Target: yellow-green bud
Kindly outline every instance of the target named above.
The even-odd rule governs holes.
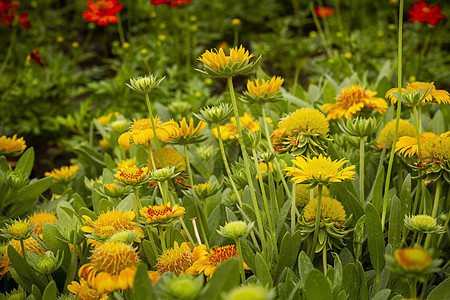
[[[221,235],[229,238],[234,239],[243,237],[249,233],[253,226],[253,223],[248,224],[243,221],[234,221],[232,222],[226,223],[225,226],[220,226],[220,229],[216,231]]]
[[[111,127],[112,127],[114,131],[118,132],[122,132],[126,129],[128,124],[127,120],[121,119],[119,120],[117,120],[111,123]]]
[[[219,123],[230,117],[233,113],[233,109],[231,105],[222,102],[222,103],[216,106],[208,107],[202,109],[198,114],[194,113],[194,116],[201,120],[205,122],[218,124]]]
[[[235,288],[232,290],[225,296],[221,299],[232,300],[242,300],[246,299],[259,300],[269,300],[274,298],[274,294],[273,291],[269,291],[265,288],[261,286],[255,285],[243,285],[245,286],[240,286]]]
[[[148,93],[153,89],[160,84],[165,77],[160,78],[162,79],[157,80],[157,76],[150,74],[148,75],[143,77],[131,78],[130,80],[130,84],[126,84],[127,86],[136,92],[141,93]]]
[[[113,242],[118,242],[122,243],[129,244],[133,243],[137,238],[138,236],[135,232],[135,231],[126,230],[124,231],[120,231],[111,236],[108,241]]]

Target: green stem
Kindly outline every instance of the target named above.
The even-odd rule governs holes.
[[[196,199],[194,199],[194,206],[196,210],[197,215],[199,219],[200,225],[200,230],[205,244],[209,249],[209,244],[206,232],[206,227],[204,223],[208,220],[205,217],[205,219],[203,218],[200,210]]]
[[[446,219],[443,226],[444,230],[447,230],[447,227],[450,220],[450,210],[447,214]],[[445,234],[441,234],[438,239],[436,246],[436,250],[438,250],[442,239],[444,235]],[[444,267],[443,269],[445,269]]]
[[[134,200],[133,201],[133,209],[136,215],[135,217],[136,221],[139,221],[139,212],[141,208],[142,210],[142,205],[140,201],[139,195],[138,194],[139,188],[133,187]]]
[[[410,298],[412,299],[416,299],[417,293],[416,291],[417,279],[413,278],[415,279],[412,279],[412,283],[410,283]]]
[[[256,216],[258,227],[260,234],[261,242],[264,249],[266,244],[265,237],[265,233],[262,222],[260,212],[258,205],[254,187],[253,184],[253,179],[251,178],[251,174],[247,155],[246,148],[242,140],[243,135],[242,130],[240,123],[236,100],[233,86],[232,77],[228,77],[228,84],[235,118],[239,136],[239,141],[241,148],[242,154],[244,161],[245,170],[247,177],[248,183],[253,204]]]
[[[31,279],[32,277],[33,279],[33,272],[30,267],[27,260],[27,256],[24,244],[23,239],[21,239],[20,242],[22,250],[22,255],[26,269]]]
[[[241,276],[241,282],[244,283],[245,281],[245,272],[243,264],[243,258],[242,251],[239,239],[237,238],[235,238],[235,241],[238,253],[239,264],[239,268]]]
[[[335,1],[335,6],[337,19],[338,21],[338,25],[340,32],[344,33],[344,30],[341,16],[340,9],[339,0],[335,0],[334,3]]]
[[[2,75],[7,65],[12,54],[13,49],[14,47],[17,34],[17,26],[13,26],[13,31],[11,37],[10,43],[8,48],[7,53],[0,69],[0,76]]]
[[[234,30],[234,46],[237,47],[238,47],[239,31],[236,27]]]
[[[384,228],[385,218],[386,218],[388,194],[392,169],[395,153],[395,148],[398,136],[399,122],[401,113],[401,109],[402,77],[402,36],[403,16],[403,12],[404,0],[400,0],[399,7],[399,22],[398,45],[398,98],[397,105],[396,124],[393,139],[388,167],[385,184],[382,214],[381,222],[382,228]]]
[[[362,205],[364,206],[365,197],[364,188],[364,172],[365,162],[364,164],[365,158],[365,137],[360,137],[360,157],[359,176],[359,180],[360,196],[360,200]]]
[[[31,236],[43,247],[45,251],[49,251],[48,247],[47,247],[41,239],[33,232]]]
[[[207,202],[205,197],[203,200],[202,198],[203,208],[206,221],[208,219],[207,206]]]
[[[296,183],[293,182],[292,184],[291,203],[291,234],[293,235],[295,231],[295,222],[296,200]]]
[[[320,184],[319,183],[318,187],[317,206],[316,211],[315,228],[313,238],[313,240],[310,251],[310,257],[311,261],[313,261],[315,254],[315,250],[318,237],[319,230],[320,228],[321,208],[322,188],[324,187]]]
[[[192,246],[196,245],[195,244],[195,243],[191,235],[190,234],[190,233],[182,217],[180,217],[180,221],[181,225],[184,230],[186,235],[187,235],[188,239]]]
[[[431,217],[434,218],[436,218],[439,205],[440,196],[441,196],[442,187],[443,183],[442,180],[438,180],[437,183],[436,187],[435,196]],[[432,233],[428,233],[425,241],[424,248],[425,250],[428,249],[429,245],[431,241]]]
[[[329,48],[327,41],[323,32],[319,21],[315,12],[313,3],[311,0],[309,4],[311,13],[312,14],[315,25],[318,31],[319,36],[326,52],[329,58],[333,57],[332,56],[331,50]]]
[[[327,246],[325,246],[322,251],[322,257],[323,269],[325,277],[327,276]]]
[[[157,137],[153,114],[150,101],[149,98],[148,93],[145,93],[146,104],[151,122],[154,135],[154,140],[158,150],[163,167],[167,166],[166,165],[162,154],[161,147],[159,143],[159,141]],[[149,150],[152,151],[152,149]]]
[[[411,213],[411,215],[415,215],[416,213],[417,207],[419,202],[422,186],[423,188],[422,180],[418,180],[415,193],[415,197],[413,207]]]
[[[419,104],[418,109],[419,117],[418,115],[419,121],[418,119],[419,127],[419,134],[423,133],[422,132],[422,105],[420,105]]]
[[[161,241],[162,252],[164,253],[166,249],[166,246],[165,235],[161,226],[158,227],[159,237]]]
[[[418,156],[420,159],[421,149],[420,132],[420,125],[418,121],[418,117],[417,110],[416,106],[413,106],[413,111],[415,126],[416,131],[416,135],[418,146]],[[400,96],[399,99],[401,99]],[[420,103],[419,105],[421,105]]]
[[[150,243],[156,259],[157,257],[158,259],[159,255],[158,250],[157,250],[155,241],[154,240],[153,235],[149,227],[147,225],[146,227],[147,232],[150,242],[152,243]]]
[[[422,241],[423,233],[424,232],[418,232],[418,234],[416,242],[417,246],[421,247],[420,246]]]
[[[187,148],[187,144],[184,144],[184,153],[186,161],[187,168],[190,184],[192,187],[194,184],[194,182],[192,173],[189,159],[188,154]]]
[[[123,30],[121,19],[119,16],[117,24],[118,26],[118,30],[120,39],[122,46],[125,42],[125,40]]]

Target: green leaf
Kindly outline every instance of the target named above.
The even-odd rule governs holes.
[[[264,286],[269,286],[270,289],[273,285],[273,281],[268,267],[264,260],[264,259],[260,253],[256,253],[256,257],[255,261],[256,265],[255,273],[257,277],[260,281],[263,287]]]
[[[323,95],[324,103],[335,103],[336,101],[336,91],[334,85],[327,81],[326,82],[323,87]]]
[[[360,261],[357,261],[356,265],[357,271],[359,275],[360,288],[359,295],[359,299],[362,300],[367,300],[369,297],[369,293],[366,279],[364,270]]]
[[[339,257],[335,252],[331,252],[331,253],[334,258],[334,271],[333,286],[333,290],[341,288],[343,276],[343,271],[342,264]]]
[[[228,291],[239,285],[240,281],[239,264],[237,258],[233,258],[219,265],[211,278],[208,282],[203,289],[201,294],[198,300],[211,300],[220,299],[223,293]]]
[[[152,284],[147,272],[147,267],[145,263],[140,262],[137,267],[136,273],[135,277],[132,291],[133,299],[145,300],[149,300],[158,299],[156,295]]]
[[[293,267],[298,256],[298,253],[300,249],[301,241],[301,235],[300,231],[296,231],[292,236],[289,232],[286,232],[282,240],[279,252],[279,257],[277,269],[277,273],[276,278],[278,279],[282,272],[284,268],[293,268]]]
[[[383,289],[376,293],[372,299],[370,300],[386,300],[388,299],[391,292],[391,290],[389,289]]]
[[[142,241],[141,245],[145,255],[149,264],[154,266],[155,265],[157,264],[157,258],[153,252],[151,242],[148,240],[142,240]]]
[[[35,155],[34,150],[31,146],[27,151],[24,152],[18,161],[14,171],[16,172],[20,172],[24,177],[29,177],[31,173],[33,167]]]
[[[445,131],[445,127],[444,116],[441,110],[437,110],[433,118],[429,124],[429,127],[430,131],[435,132],[433,133],[439,134],[443,133]]]
[[[33,284],[32,287],[32,293],[31,293],[34,298],[34,300],[41,300],[42,298],[41,292],[37,286]]]
[[[384,255],[385,253],[385,249],[383,233],[381,225],[381,220],[378,212],[374,206],[370,202],[366,206],[366,226],[367,232],[368,246],[370,257],[371,263],[377,274],[380,274],[383,269],[385,265],[385,259]]]
[[[276,233],[277,241],[281,231],[281,230],[285,225],[285,220],[289,212],[291,205],[290,201],[286,201],[283,205],[283,206],[278,217],[276,221]]]
[[[43,293],[42,298],[46,300],[56,300],[57,298],[57,290],[55,281],[51,281],[46,287]]]
[[[133,210],[133,204],[134,194],[129,194],[116,206],[115,210],[128,211]],[[100,207],[100,204],[99,205]]]
[[[98,207],[98,211],[99,213],[106,212],[113,210],[114,210],[115,205],[109,200],[105,198],[101,199],[99,204]]]
[[[53,181],[53,177],[46,177],[41,179],[40,179],[26,186],[25,186],[18,191],[18,195],[15,199],[15,202],[29,201],[30,200],[37,197],[45,191],[50,187]]]
[[[316,269],[312,269],[309,273],[306,279],[304,286],[304,292],[308,300],[314,300],[333,299],[332,292],[331,288],[327,279],[320,271]]]
[[[403,226],[404,221],[403,220],[404,216],[402,213],[402,209],[400,199],[396,196],[394,196],[391,202],[390,215],[389,220],[388,243],[392,245],[394,249],[398,249],[401,245]]]
[[[361,282],[360,281],[360,277],[356,268],[355,264],[351,263],[344,266],[343,273],[343,277],[342,288],[346,291],[348,295],[348,299],[359,299]]]
[[[85,160],[89,165],[92,165],[98,168],[102,168],[102,169],[106,167],[106,163],[103,160],[103,156],[87,145],[80,145],[74,149],[74,152],[79,156]]]
[[[241,247],[243,258],[244,261],[248,266],[251,270],[256,270],[255,258],[255,254],[251,248],[247,243],[242,240],[239,240]]]
[[[9,245],[8,244],[7,250],[8,256],[12,266],[19,276],[20,280],[25,284],[24,288],[31,291],[31,288],[32,282],[28,273],[25,262],[23,258],[16,250],[13,246]]]
[[[84,215],[89,216],[92,220],[96,220],[97,219],[97,215],[89,209],[85,207],[81,207],[83,208],[80,208],[79,212],[78,212],[80,217],[82,217]]]
[[[69,266],[70,262],[70,255],[71,257],[70,249],[67,243],[63,242],[63,238],[55,225],[49,223],[45,223],[43,227],[43,241],[46,246],[50,250],[55,253],[59,251],[64,254],[62,266],[67,270]]]
[[[6,157],[2,155],[1,157],[0,155],[0,171],[4,173],[6,173],[10,168],[7,161]]]
[[[412,201],[411,190],[411,176],[409,173],[405,178],[402,185],[400,195],[400,199],[402,210],[402,214],[403,216],[408,215],[411,213],[411,205]]]
[[[381,210],[383,197],[384,181],[385,175],[384,166],[380,168],[379,167],[378,173],[376,176],[375,181],[374,183],[367,199],[367,202],[371,202],[377,209],[377,210]]]
[[[302,286],[306,280],[307,277],[310,272],[314,267],[310,259],[307,254],[303,251],[301,251],[301,252],[298,259],[298,263],[300,280],[302,281]]]
[[[434,288],[428,296],[427,300],[450,300],[450,292],[449,294],[450,288],[450,278],[447,278],[442,282],[435,288]]]

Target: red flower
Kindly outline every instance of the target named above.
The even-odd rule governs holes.
[[[40,65],[43,69],[45,67],[43,61],[42,57],[40,56],[39,55],[40,48],[38,47],[29,54],[29,59]]]
[[[430,25],[435,26],[439,24],[441,20],[447,17],[440,12],[441,6],[439,5],[435,5],[431,7],[423,0],[412,3],[412,8],[407,11],[411,16],[408,20],[408,22],[416,22],[427,23]]]
[[[122,10],[123,6],[118,4],[118,0],[100,0],[96,2],[90,1],[87,2],[87,6],[89,9],[89,11],[84,11],[82,15],[87,21],[92,22],[97,22],[98,26],[103,26],[111,23],[115,23],[119,20],[116,14]]]
[[[169,4],[174,0],[151,0],[151,4],[154,5]]]
[[[316,15],[321,18],[325,18],[330,16],[333,15],[335,10],[333,8],[327,7],[316,7],[315,10]]]
[[[18,12],[19,1],[8,2],[4,1],[0,1],[0,16],[2,20],[2,24],[6,26],[10,26],[16,21],[21,27],[26,29],[31,27],[30,23],[28,19],[28,12],[19,15]]]
[[[177,7],[183,5],[189,4],[193,0],[151,0],[151,4],[153,5],[157,5],[166,4],[170,6],[171,7]]]

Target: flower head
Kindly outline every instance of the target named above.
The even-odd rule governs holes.
[[[123,8],[123,4],[118,4],[118,0],[98,0],[97,2],[91,1],[87,2],[88,11],[84,11],[82,15],[89,22],[96,22],[100,26],[104,26],[110,23],[117,23],[119,19],[117,15]]]
[[[303,207],[309,203],[311,199],[310,197],[311,195],[311,190],[307,184],[297,184],[296,187],[296,191],[295,195],[296,199],[296,206],[301,207]],[[329,189],[325,186],[323,186],[322,193],[322,197],[331,195],[330,194]],[[313,191],[314,195],[318,195],[318,187],[315,187]],[[317,208],[317,203],[316,206]]]
[[[186,161],[184,157],[180,152],[175,149],[167,147],[163,147],[161,150],[162,156],[167,167],[174,167],[175,172],[184,172],[186,169]],[[148,167],[151,171],[163,168],[163,164],[158,150],[152,152],[153,159],[152,163],[151,156],[149,156],[147,164]],[[153,166],[153,162],[155,165]]]
[[[147,76],[134,78],[130,79],[130,84],[126,84],[127,86],[136,92],[141,93],[148,93],[161,83],[164,78],[166,77],[162,77],[162,78],[158,80],[156,76],[150,74]]]
[[[198,114],[194,113],[194,116],[201,120],[205,122],[218,124],[230,117],[233,113],[233,109],[231,105],[222,102],[219,105],[210,107],[203,108]]]
[[[118,163],[116,169],[120,171],[124,168],[128,167],[132,167],[136,165],[136,161],[137,160],[129,158],[131,159],[125,159]]]
[[[365,118],[359,117],[354,118],[349,118],[344,121],[343,119],[339,120],[338,125],[342,132],[349,135],[359,137],[366,137],[371,135],[377,131],[382,121],[381,117],[378,119],[374,117]]]
[[[402,100],[407,106],[412,106],[420,104],[424,105],[428,102],[432,102],[443,103],[447,104],[450,103],[450,95],[448,91],[442,90],[436,90],[433,82],[429,83],[425,82],[411,82],[405,87],[407,88],[402,88]],[[398,94],[397,96],[398,88],[392,88],[387,92],[385,97],[391,100],[391,104],[393,105],[397,102]]]
[[[107,125],[111,120],[112,116],[112,113],[110,113],[106,115],[103,115],[99,117],[96,119],[97,121],[98,122],[103,126]]]
[[[286,176],[293,176],[292,181],[296,183],[307,183],[314,187],[319,184],[326,185],[351,179],[354,179],[355,171],[354,173],[355,166],[353,165],[349,167],[341,168],[349,161],[343,159],[332,161],[330,157],[327,158],[320,155],[317,157],[313,157],[312,159],[299,156],[291,161],[298,167],[288,167],[282,170],[287,171]]]
[[[231,117],[230,122],[220,126],[220,130],[221,138],[224,140],[239,138],[236,120],[235,117]],[[261,130],[259,122],[252,116],[245,111],[243,116],[239,117],[240,124],[242,128],[245,128],[252,132]],[[218,131],[217,126],[211,130],[214,135],[218,138]]]
[[[226,56],[222,48],[216,49],[209,51],[207,50],[198,60],[204,64],[203,70],[197,70],[212,77],[232,77],[238,75],[245,75],[254,71],[259,64],[261,57],[260,55],[256,61],[250,62],[250,59],[254,56],[241,46],[238,49],[237,47],[230,49],[230,55]]]
[[[125,187],[121,185],[120,186],[115,183],[110,183],[108,184],[104,184],[103,186],[103,190],[102,192],[106,195],[110,197],[121,197],[125,195],[130,191],[129,187]]]
[[[10,245],[22,256],[23,253],[21,243],[19,240],[13,239],[9,241],[2,259],[0,261],[0,279],[9,271],[12,266],[8,255],[8,246]],[[26,254],[29,251],[36,253],[41,253],[41,254],[45,252],[44,248],[32,237],[23,240],[25,251]]]
[[[23,137],[17,139],[17,135],[14,135],[12,138],[4,136],[0,136],[0,155],[16,156],[21,154],[24,150],[26,147],[25,141],[24,141]]]
[[[405,157],[412,157],[413,155],[417,156],[418,154],[418,144],[417,140],[416,135],[412,136],[404,136],[400,137],[396,144],[396,147],[395,152],[398,152]],[[432,139],[436,137],[437,137],[437,135],[431,132],[425,132],[420,134],[419,139],[420,137],[421,144],[424,144],[428,139]]]
[[[326,18],[333,15],[335,11],[333,8],[327,7],[316,7],[315,10],[316,15],[320,18]]]
[[[114,177],[119,185],[126,186],[130,185],[133,186],[137,185],[141,185],[147,182],[148,180],[148,168],[146,167],[140,168],[136,166],[132,166],[134,167],[127,167],[123,168],[114,175]]]
[[[158,169],[155,170],[150,172],[149,176],[150,180],[152,183],[159,182],[163,182],[173,178],[175,178],[181,173],[175,171],[175,167],[171,167],[167,166],[166,167]]]
[[[441,6],[438,4],[431,7],[423,0],[412,3],[412,9],[407,10],[408,14],[412,17],[408,18],[408,22],[416,22],[427,23],[432,26],[438,25],[441,21],[447,17],[440,12]]]
[[[201,199],[205,199],[212,196],[218,192],[220,188],[220,185],[215,181],[213,182],[208,182],[194,185],[192,188],[193,192]]]
[[[249,285],[244,285],[233,288],[230,292],[228,292],[225,299],[232,300],[250,299],[255,300],[269,300],[274,299],[275,295],[273,290],[269,290],[263,286],[252,284],[247,284]]]
[[[61,183],[66,183],[70,182],[73,178],[75,174],[79,169],[79,165],[73,165],[69,166],[64,166],[59,169],[55,169],[50,172],[45,172],[44,175],[48,177],[52,176],[54,180],[55,181]]]
[[[201,120],[194,129],[194,119],[190,117],[189,124],[187,123],[186,118],[183,118],[180,122],[179,126],[180,130],[180,135],[176,138],[171,141],[171,143],[184,145],[185,144],[199,143],[205,141],[207,137],[200,133],[207,125],[207,123]]]
[[[27,60],[30,60],[38,64],[43,68],[45,67],[42,57],[39,54],[40,49],[39,47],[37,48],[31,52],[27,58]]]
[[[327,142],[331,140],[328,138],[329,126],[324,114],[318,110],[313,108],[300,108],[281,119],[278,124],[277,129],[272,132],[271,137],[274,138],[274,147],[277,152],[282,153],[289,152],[293,155],[311,154],[316,155],[319,153],[323,153],[327,147]]]
[[[430,216],[426,215],[414,215],[416,216],[408,217],[410,216],[405,216],[404,223],[405,221],[405,226],[409,228],[411,230],[429,234],[430,233],[435,233],[440,234],[445,232],[445,230],[443,230],[443,226],[438,225],[436,219]]]
[[[321,212],[320,217],[322,221],[329,222],[334,222],[338,223],[342,225],[346,222],[347,218],[344,208],[341,203],[337,200],[326,196],[321,197]],[[303,213],[303,217],[306,222],[310,222],[316,220],[316,215],[318,199],[314,197],[305,207]]]
[[[85,279],[81,278],[80,282],[74,281],[72,281],[70,285],[67,286],[67,289],[76,296],[80,300],[107,300],[109,296],[105,293],[103,294],[99,294],[96,289],[94,289],[90,287]]]
[[[250,232],[253,227],[253,223],[247,224],[246,222],[242,221],[233,221],[225,224],[224,226],[220,226],[220,229],[216,231],[221,235],[225,237],[233,239],[240,238],[245,236]]]
[[[26,29],[31,27],[30,22],[28,19],[28,12],[20,14],[18,13],[19,1],[0,1],[0,17],[2,21],[2,24],[6,26],[10,26],[14,24],[19,24],[20,27]]]
[[[95,249],[90,259],[90,263],[81,266],[78,273],[79,277],[85,279],[89,286],[93,287],[100,294],[112,292],[119,289],[124,290],[131,288],[133,284],[137,266],[139,259],[135,249],[131,246],[123,243],[115,242],[106,242]]]
[[[189,274],[188,275],[180,274],[181,275],[171,278],[166,276],[163,281],[159,284],[159,288],[160,294],[164,299],[175,299],[194,300],[198,298],[202,289],[204,282],[204,277],[200,276],[195,277]]]
[[[35,271],[41,274],[50,274],[56,271],[61,265],[64,257],[60,255],[59,251],[57,251],[56,255],[51,251],[47,251],[44,253],[36,253],[32,252],[28,253],[28,257],[27,260]]]
[[[156,205],[147,207],[143,207],[140,211],[141,216],[145,218],[147,223],[151,226],[166,226],[171,223],[178,221],[178,216],[185,214],[185,208],[177,205],[171,207],[170,203],[166,203],[168,204]]]
[[[138,145],[141,144],[146,144],[150,141],[155,140],[152,124],[150,119],[142,119],[134,121],[134,122],[129,131],[124,133],[119,137],[118,141],[119,145],[125,146],[127,148],[131,147],[131,143]],[[175,138],[179,136],[180,133],[178,124],[172,120],[164,123],[158,118],[155,118],[154,120],[156,135],[158,139],[164,142],[169,142],[171,138]]]
[[[381,130],[379,134],[378,140],[376,141],[376,145],[378,149],[383,149],[386,143],[386,148],[392,147],[393,140],[395,129],[396,124],[396,120],[392,120],[385,125]],[[415,128],[413,124],[406,120],[400,119],[399,123],[398,134],[398,138],[405,136],[412,137],[416,137],[416,132]]]
[[[242,101],[253,103],[259,103],[261,104],[271,102],[276,102],[282,99],[279,89],[285,80],[280,77],[274,76],[270,80],[258,79],[252,81],[250,79],[247,83],[247,91],[244,92],[244,97],[241,98]]]
[[[56,223],[57,218],[55,214],[46,212],[41,212],[37,213],[32,214],[34,215],[29,216],[29,220],[33,227],[34,225],[34,233],[39,236],[42,236],[43,232],[43,228],[46,223],[49,223],[55,225]]]
[[[396,251],[394,255],[397,263],[403,270],[408,271],[424,271],[432,265],[432,261],[430,256],[426,250],[419,248],[404,248]]]
[[[28,239],[30,237],[33,232],[35,225],[33,225],[27,220],[21,221],[23,220],[17,219],[19,220],[14,221],[10,224],[5,226],[7,227],[5,228],[0,229],[1,235],[9,239],[22,240]]]
[[[356,114],[363,114],[367,112],[371,112],[375,110],[383,115],[387,111],[388,106],[385,100],[378,97],[374,97],[377,93],[371,90],[367,90],[359,85],[354,85],[342,89],[336,98],[336,103],[327,103],[322,105],[321,107],[327,114],[327,119],[329,120],[334,119],[349,118]]]
[[[447,132],[438,136],[433,136],[424,140],[421,146],[421,155],[420,155],[424,162],[448,161],[450,160],[450,137]]]

